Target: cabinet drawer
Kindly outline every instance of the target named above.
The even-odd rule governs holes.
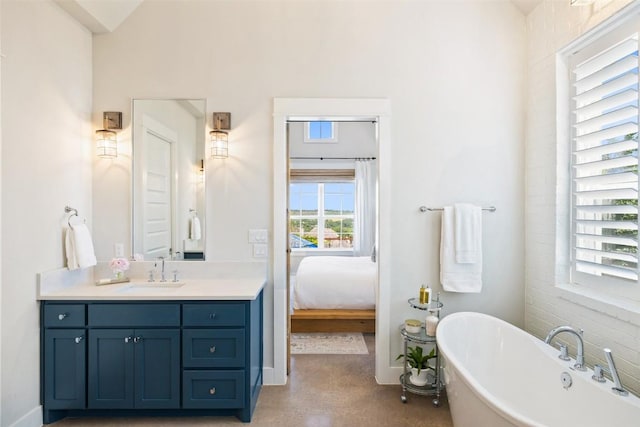
[[[88,320],[89,326],[96,327],[148,327],[171,326],[180,326],[180,308],[179,304],[92,304],[88,306]]]
[[[245,393],[244,384],[245,372],[241,371],[183,371],[183,408],[240,408],[244,407]]]
[[[183,329],[183,365],[186,367],[209,367],[213,368],[218,367],[222,368],[245,367],[245,333],[244,329]]]
[[[245,304],[241,303],[213,303],[209,304],[185,304],[183,307],[183,326],[245,326]]]
[[[85,305],[81,304],[47,304],[44,308],[44,327],[81,327],[85,325]]]

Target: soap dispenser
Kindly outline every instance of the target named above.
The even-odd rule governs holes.
[[[431,288],[427,286],[426,288],[423,284],[420,289],[419,300],[420,304],[425,304],[425,305],[430,303],[431,295]]]
[[[430,288],[426,287],[423,284],[420,289],[419,298],[420,305],[421,304],[428,304],[430,301]]]
[[[425,323],[425,330],[427,335],[430,336],[435,336],[438,323],[439,323],[439,318],[434,312],[430,311],[429,310],[429,314],[426,316]]]

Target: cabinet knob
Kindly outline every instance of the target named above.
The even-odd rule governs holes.
[[[210,353],[215,353],[216,349],[216,348],[215,346],[211,346],[210,349]]]
[[[130,343],[132,339],[132,337],[130,336],[126,337],[124,339],[125,344],[126,343]]]
[[[209,394],[212,395],[214,395],[216,393],[216,389],[217,388],[213,387],[209,390]]]
[[[84,337],[82,336],[78,336],[77,338],[76,336],[74,340],[76,344],[78,344],[82,341]]]
[[[210,319],[214,319],[216,317],[216,313],[210,313],[209,317]]]
[[[142,341],[143,338],[140,336],[138,336],[133,339],[134,343],[138,343]]]
[[[68,315],[68,313],[62,313],[58,315],[58,319],[61,320],[65,319]]]

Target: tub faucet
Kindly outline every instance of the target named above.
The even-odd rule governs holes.
[[[565,332],[569,333],[573,335],[577,338],[577,349],[576,362],[573,367],[577,370],[584,371],[586,370],[584,359],[584,344],[582,336],[582,330],[577,330],[570,326],[558,326],[550,331],[545,339],[545,343],[549,344],[554,337],[560,333]]]
[[[609,368],[609,372],[611,375],[614,382],[614,387],[612,387],[612,391],[617,394],[623,396],[627,396],[629,392],[622,387],[621,381],[618,375],[616,367],[612,357],[611,351],[608,347],[604,349],[605,354],[608,364]]]

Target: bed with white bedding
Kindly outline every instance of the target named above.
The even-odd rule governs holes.
[[[294,309],[375,309],[375,302],[377,279],[377,273],[376,264],[371,261],[371,257],[323,256],[308,256],[301,261],[297,271],[294,287]]]
[[[370,257],[328,256],[308,256],[300,262],[295,278],[292,282],[292,303],[294,311],[292,317],[292,330],[296,332],[323,331],[361,331],[368,332],[374,329],[377,285],[377,267]]]

